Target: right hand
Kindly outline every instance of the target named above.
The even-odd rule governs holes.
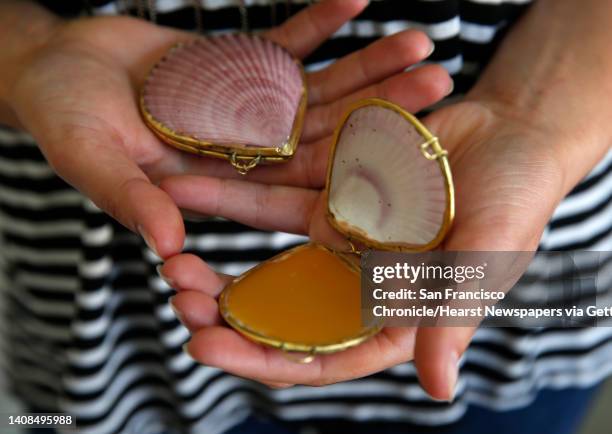
[[[143,123],[138,110],[138,91],[150,67],[172,45],[193,35],[126,17],[102,17],[60,22],[48,40],[29,56],[12,83],[6,102],[21,124],[35,139],[54,170],[69,183],[93,200],[95,204],[127,227],[140,233],[160,257],[165,258],[180,252],[185,237],[182,217],[174,201],[155,185],[168,175],[195,174],[226,178],[239,177],[226,161],[208,158],[200,158],[174,149],[160,142]],[[443,69],[433,64],[404,73],[405,68],[424,59],[430,52],[428,38],[420,32],[408,31],[379,41],[317,73],[307,74],[310,93],[304,136],[308,142],[290,163],[275,167],[261,167],[242,179],[273,184],[310,186],[323,183],[329,137],[336,121],[348,103],[360,97],[400,93],[399,89],[414,89],[403,103],[412,110],[418,110],[444,97],[451,81]],[[305,57],[341,26],[360,12],[367,3],[363,0],[328,0],[310,7],[264,35],[284,46],[299,58]],[[382,56],[391,50],[397,55]]]

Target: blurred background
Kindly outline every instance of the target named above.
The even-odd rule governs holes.
[[[579,434],[608,434],[611,432],[610,423],[610,409],[612,409],[612,381],[608,381],[603,388],[602,391],[592,407],[584,425]],[[7,396],[4,379],[0,378],[0,414],[13,413],[18,413],[20,409],[17,403],[12,400]],[[0,434],[23,434],[18,430],[0,429]]]

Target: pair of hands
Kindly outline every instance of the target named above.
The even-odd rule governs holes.
[[[58,24],[50,39],[25,60],[10,93],[10,107],[21,125],[35,137],[49,162],[58,174],[124,225],[141,234],[151,248],[166,261],[160,273],[178,292],[172,304],[193,336],[186,349],[196,360],[279,388],[295,384],[322,385],[360,377],[414,359],[422,386],[436,399],[452,400],[459,358],[467,346],[475,328],[387,328],[364,344],[337,354],[320,356],[306,366],[290,362],[278,351],[254,344],[224,325],[218,313],[217,297],[230,278],[217,274],[196,256],[181,254],[185,233],[180,208],[193,213],[226,217],[260,229],[306,234],[315,240],[344,247],[343,239],[326,224],[322,193],[331,134],[347,105],[356,100],[374,96],[392,100],[414,113],[440,100],[452,90],[452,81],[444,69],[435,65],[421,66],[406,72],[405,68],[423,61],[434,47],[423,33],[410,30],[384,38],[322,70],[308,74],[309,103],[302,140],[296,156],[287,164],[258,168],[242,178],[227,162],[185,154],[163,144],[144,126],[137,108],[138,91],[150,66],[174,43],[194,36],[125,17],[85,19]],[[503,105],[474,93],[464,101],[435,112],[424,120],[449,152],[456,188],[457,210],[455,224],[442,248],[453,250],[530,250],[536,247],[544,227],[563,192],[562,168],[547,143],[547,135],[516,115],[510,116]],[[266,35],[302,59],[368,4],[363,0],[328,0],[310,7]]]

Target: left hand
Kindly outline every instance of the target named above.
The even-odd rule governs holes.
[[[453,229],[441,247],[448,250],[519,251],[535,249],[545,225],[562,195],[563,172],[557,156],[548,145],[551,136],[528,126],[523,120],[511,119],[507,113],[497,112],[482,102],[470,101],[450,106],[431,115],[425,121],[449,152],[456,190],[457,212]],[[318,356],[312,364],[298,365],[289,361],[278,351],[251,342],[223,324],[217,310],[216,297],[229,280],[227,276],[217,276],[199,259],[192,255],[179,255],[167,261],[162,270],[179,292],[173,301],[185,324],[194,334],[188,346],[191,355],[200,362],[219,367],[235,374],[270,383],[321,385],[361,377],[414,358],[422,385],[436,399],[451,399],[457,376],[457,364],[475,329],[471,327],[388,328],[362,345],[337,354]],[[348,242],[328,225],[325,215],[326,198],[320,189],[260,184],[193,176],[167,178],[161,185],[180,207],[197,213],[218,215],[262,229],[286,231],[309,235],[313,239],[346,251]],[[208,195],[196,194],[208,190]]]
[[[611,89],[612,61],[599,55],[609,44],[608,18],[612,12],[611,3],[588,0],[588,7],[569,0],[541,0],[536,3],[508,35],[480,80],[464,101],[434,113],[424,121],[448,150],[456,188],[457,210],[454,227],[442,247],[449,250],[522,251],[535,249],[545,226],[559,202],[590,170],[610,148],[610,105],[602,103],[601,96]],[[197,360],[261,381],[285,384],[324,384],[360,377],[414,357],[421,383],[428,393],[437,399],[452,399],[457,376],[457,362],[476,329],[472,327],[387,329],[361,346],[336,354],[318,357],[311,365],[298,366],[285,360],[279,352],[252,343],[220,324],[215,298],[227,281],[227,277],[217,276],[194,256],[174,257],[164,265],[163,272],[174,279],[179,292],[174,303],[194,335],[187,348]],[[244,183],[236,180],[222,181],[203,178],[171,178],[161,185],[181,206],[206,214],[222,215],[256,227],[309,234],[320,241],[336,243],[342,240],[326,226],[322,211],[324,202],[316,189]],[[406,106],[400,95],[388,93],[386,97]],[[209,187],[211,194],[207,199],[197,192]],[[237,193],[242,201],[225,199]],[[202,285],[206,275],[212,284]]]

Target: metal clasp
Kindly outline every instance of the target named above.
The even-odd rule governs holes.
[[[349,239],[347,239],[349,246],[350,249],[349,254],[353,254],[357,256],[361,256],[363,252],[362,251],[357,249],[354,243]]]
[[[449,153],[441,147],[439,141],[437,137],[432,137],[428,140],[420,145],[420,149],[425,158],[429,160],[436,160],[442,157],[446,157]],[[428,151],[430,147],[433,152]]]
[[[246,175],[248,172],[259,164],[261,160],[261,155],[257,155],[257,156],[245,162],[241,162],[237,159],[236,152],[233,152],[230,158],[230,162],[233,167],[242,175]]]

